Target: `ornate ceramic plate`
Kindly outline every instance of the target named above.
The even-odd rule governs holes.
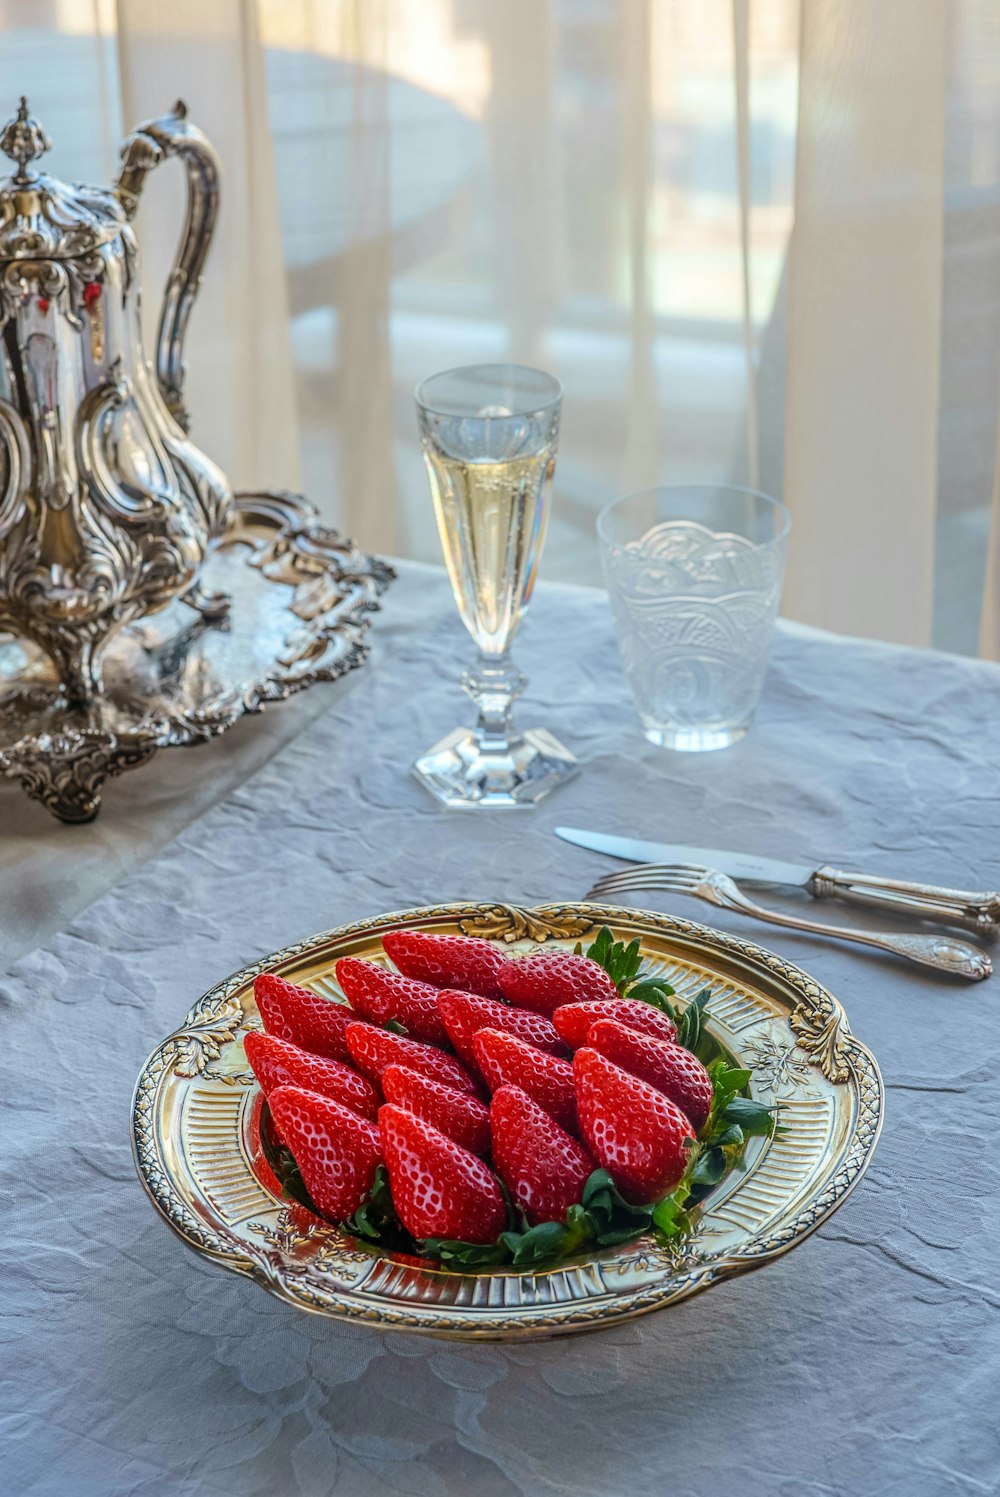
[[[757,1267],[794,1247],[838,1207],[860,1178],[874,1152],[882,1117],[883,1087],[874,1057],[852,1034],[839,1002],[802,971],[761,947],[674,916],[586,904],[526,908],[469,903],[395,913],[322,934],[247,967],[213,988],[196,1003],[182,1026],[155,1049],[138,1079],[133,1106],[133,1145],[138,1171],[153,1202],[176,1232],[198,1252],[307,1310],[374,1325],[468,1338],[547,1336],[594,1328],[672,1304],[721,1280]],[[746,1173],[732,1172],[706,1200],[695,1232],[669,1251],[647,1237],[546,1271],[484,1270],[460,1273],[379,1254],[297,1206],[284,1204],[259,1142],[261,1094],[245,1061],[242,1036],[259,1023],[252,990],[253,976],[268,968],[328,996],[338,997],[332,969],[340,956],[378,957],[384,932],[403,927],[481,935],[519,954],[541,943],[569,947],[605,923],[624,941],[639,936],[646,966],[668,977],[682,1000],[709,986],[709,1030],[752,1074],[751,1093],[764,1102],[780,1102],[783,1131],[772,1140],[752,1140]]]

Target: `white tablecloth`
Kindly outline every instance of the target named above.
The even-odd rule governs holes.
[[[467,1346],[337,1325],[294,1310],[189,1253],[152,1211],[134,1175],[127,1136],[130,1089],[147,1053],[206,987],[242,964],[313,931],[383,910],[464,897],[526,902],[582,896],[602,860],[556,841],[550,828],[563,821],[976,885],[1000,885],[1000,670],[988,665],[782,629],[753,734],[721,755],[671,756],[644,743],[631,716],[601,593],[542,586],[517,653],[532,682],[522,719],[551,726],[584,760],[578,780],[532,812],[480,817],[443,813],[407,775],[409,760],[469,711],[455,680],[468,648],[439,574],[406,567],[379,621],[375,661],[344,688],[320,688],[208,749],[168,755],[112,786],[96,828],[60,828],[0,785],[0,917],[10,968],[0,980],[0,1491],[21,1497],[283,1497],[287,1494],[630,1497],[956,1497],[1000,1490],[996,1368],[1000,1363],[1000,1188],[995,982],[966,988],[885,958],[717,916],[713,923],[754,933],[830,985],[881,1062],[889,1094],[885,1130],[873,1168],[844,1208],[806,1244],[762,1270],[667,1311],[600,1333],[537,1344]],[[660,906],[711,920],[704,906],[664,896]]]

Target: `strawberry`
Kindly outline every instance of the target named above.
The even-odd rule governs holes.
[[[279,1086],[270,1095],[269,1104],[279,1133],[292,1152],[309,1193],[319,1210],[333,1220],[343,1221],[357,1210],[370,1190],[381,1155],[378,1128],[341,1104],[298,1086]]]
[[[576,1086],[577,1108],[582,1139],[598,1163],[610,1172],[623,1196],[637,1204],[654,1202],[678,1184],[687,1166],[691,1125],[679,1108],[656,1088],[626,1072],[591,1047],[583,1047],[575,1053],[573,1064]]]
[[[692,1053],[679,1045],[641,1034],[612,1019],[600,1019],[590,1028],[589,1045],[618,1066],[654,1086],[676,1104],[686,1116],[695,1132],[701,1130],[709,1115],[713,1098],[713,1085],[706,1069]]]
[[[485,1029],[473,1037],[473,1050],[476,1062],[492,1092],[505,1085],[512,1085],[523,1090],[563,1127],[572,1131],[576,1125],[573,1069],[567,1062],[537,1049],[515,1036],[498,1030]]]
[[[321,997],[308,989],[291,983],[273,973],[263,973],[254,980],[254,995],[266,1032],[314,1054],[341,1061],[348,1059],[345,1036],[347,1026],[355,1017],[347,1006],[336,1001]]]
[[[677,1028],[669,1017],[648,1003],[638,1000],[617,998],[564,1005],[554,1012],[552,1021],[558,1033],[569,1047],[574,1050],[587,1043],[591,1025],[599,1019],[608,1018],[639,1032],[664,1040],[677,1041]]]
[[[506,1207],[498,1181],[483,1161],[421,1118],[403,1108],[389,1104],[380,1109],[379,1125],[394,1206],[400,1221],[416,1239],[439,1238],[478,1243],[493,1243],[507,1225]]]
[[[469,1064],[475,1064],[472,1042],[475,1034],[482,1029],[490,1028],[513,1034],[538,1049],[564,1055],[566,1050],[553,1024],[541,1015],[474,995],[445,990],[438,995],[438,1007],[449,1038],[456,1051]]]
[[[569,1206],[580,1201],[584,1184],[596,1166],[581,1145],[560,1127],[551,1116],[520,1088],[504,1085],[493,1094],[490,1110],[494,1165],[515,1202],[523,1209],[529,1225],[552,1220],[562,1220]]]
[[[244,1047],[247,1058],[266,1097],[278,1086],[293,1085],[328,1097],[373,1122],[377,1117],[380,1100],[378,1093],[372,1084],[351,1067],[341,1062],[310,1054],[275,1036],[251,1031],[245,1035]]]
[[[407,1109],[471,1152],[480,1155],[488,1154],[490,1147],[489,1112],[485,1106],[467,1092],[457,1090],[401,1065],[391,1064],[382,1072],[381,1083],[386,1101]]]
[[[380,1025],[394,1019],[403,1025],[410,1036],[417,1040],[439,1045],[447,1044],[447,1034],[436,1004],[440,989],[432,985],[407,978],[376,963],[352,958],[343,958],[336,963],[336,977],[352,1008],[362,1017]]]
[[[410,931],[387,932],[383,939],[383,949],[403,975],[443,988],[455,988],[500,1000],[504,996],[499,983],[499,972],[506,964],[506,959],[496,947],[484,939]]]
[[[499,976],[504,995],[511,1003],[551,1016],[557,1007],[578,1002],[619,999],[619,992],[607,971],[597,962],[587,957],[563,950],[541,951],[529,957],[506,961]]]
[[[387,1066],[395,1064],[417,1071],[442,1084],[473,1095],[477,1093],[476,1084],[457,1060],[434,1047],[359,1021],[347,1025],[346,1040],[349,1054],[358,1069],[377,1082]]]

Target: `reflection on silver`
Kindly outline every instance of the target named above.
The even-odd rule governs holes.
[[[103,695],[84,704],[68,704],[52,661],[36,644],[0,633],[0,772],[19,780],[26,791],[63,821],[84,822],[96,816],[105,779],[146,762],[159,748],[196,744],[220,735],[242,717],[319,681],[337,679],[366,660],[368,618],[393,575],[390,566],[363,554],[336,532],[319,524],[314,508],[293,494],[236,494],[227,535],[209,549],[195,595],[176,599],[154,617],[131,621],[109,639],[103,655]]]
[[[737,911],[763,921],[797,930],[885,950],[918,964],[971,980],[982,980],[992,975],[992,962],[984,950],[948,934],[915,934],[903,932],[876,932],[816,921],[768,909],[751,900],[729,876],[722,872],[695,865],[643,864],[604,875],[594,886],[587,897],[602,899],[642,891],[660,891],[686,894],[719,907]]]
[[[182,102],[168,116],[139,127],[124,143],[122,172],[114,189],[67,184],[34,168],[50,141],[22,98],[19,111],[0,134],[0,147],[17,165],[0,192],[0,627],[36,643],[53,662],[68,701],[83,705],[101,696],[101,654],[111,634],[126,622],[164,607],[194,585],[207,550],[232,521],[232,494],[224,474],[188,440],[183,397],[183,338],[215,222],[219,199],[217,158],[206,138],[188,122]],[[148,171],[173,154],[184,159],[188,176],[187,220],[161,315],[154,377],[143,352],[139,313],[138,247],[131,224]]]

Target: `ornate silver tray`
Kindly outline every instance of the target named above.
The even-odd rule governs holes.
[[[677,917],[581,903],[524,909],[506,905],[456,904],[391,914],[319,935],[245,968],[216,986],[195,1004],[181,1028],[158,1045],[139,1076],[133,1103],[132,1138],[138,1172],[152,1200],[174,1230],[198,1252],[306,1310],[369,1324],[465,1338],[538,1337],[587,1330],[661,1308],[791,1250],[838,1207],[863,1174],[877,1143],[883,1108],[883,1084],[873,1056],[852,1034],[838,1001],[799,969],[761,947]],[[378,957],[384,932],[403,927],[482,935],[520,953],[540,942],[569,946],[604,923],[625,941],[639,936],[646,965],[667,976],[682,999],[709,985],[712,1034],[752,1073],[751,1092],[765,1102],[780,1102],[783,1133],[771,1140],[757,1140],[745,1174],[728,1176],[706,1200],[695,1233],[667,1251],[649,1237],[546,1271],[483,1270],[457,1273],[411,1258],[379,1255],[297,1205],[284,1204],[259,1143],[261,1095],[244,1057],[243,1034],[259,1024],[251,987],[255,974],[269,968],[331,997],[340,996],[331,973],[341,955]]]
[[[147,762],[158,749],[197,744],[221,734],[243,716],[318,682],[336,679],[365,662],[368,618],[394,574],[388,564],[362,553],[335,531],[320,525],[315,507],[291,493],[265,492],[236,495],[234,522],[204,563],[195,596],[123,627],[110,641],[103,656],[104,695],[86,707],[70,707],[61,694],[52,663],[30,642],[0,632],[0,772],[19,780],[25,791],[63,821],[84,822],[96,816],[105,779]]]

